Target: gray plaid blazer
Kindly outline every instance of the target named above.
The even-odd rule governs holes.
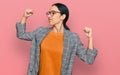
[[[72,67],[75,55],[76,55],[82,60],[88,64],[93,64],[93,63],[98,52],[98,51],[95,47],[94,50],[90,50],[88,47],[86,50],[83,48],[83,45],[78,35],[77,34],[65,29],[64,27],[64,49],[62,59],[61,74],[59,75],[72,75]],[[18,38],[24,40],[32,41],[32,43],[30,55],[30,62],[28,66],[28,70],[27,75],[38,75],[39,70],[39,66],[40,60],[39,61],[40,53],[40,48],[41,50],[40,46],[39,46],[42,41],[49,32],[52,29],[49,27],[44,27],[42,26],[31,32],[26,32],[26,24],[20,24],[20,22],[16,22],[16,31],[17,31],[16,33]]]

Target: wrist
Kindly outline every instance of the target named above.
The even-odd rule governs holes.
[[[27,19],[29,17],[23,16],[22,19]]]
[[[88,38],[88,39],[92,39],[92,36],[91,36],[89,37]]]
[[[88,37],[88,40],[92,40],[92,37]]]
[[[27,18],[23,16],[21,20],[21,24],[25,24],[27,20]]]

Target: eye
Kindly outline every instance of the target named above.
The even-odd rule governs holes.
[[[53,11],[50,13],[54,15],[56,13]]]

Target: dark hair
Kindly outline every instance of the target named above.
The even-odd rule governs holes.
[[[66,5],[65,5],[61,3],[56,3],[51,6],[54,6],[55,5],[59,10],[62,16],[64,13],[66,16],[64,20],[63,19],[63,24],[65,28],[65,29],[70,30],[66,24],[67,21],[69,17],[69,11]]]

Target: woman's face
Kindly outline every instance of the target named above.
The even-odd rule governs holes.
[[[61,18],[62,14],[61,16],[60,12],[56,6],[51,6],[50,10],[46,13],[49,21],[50,25],[54,25],[58,24],[64,20]]]

